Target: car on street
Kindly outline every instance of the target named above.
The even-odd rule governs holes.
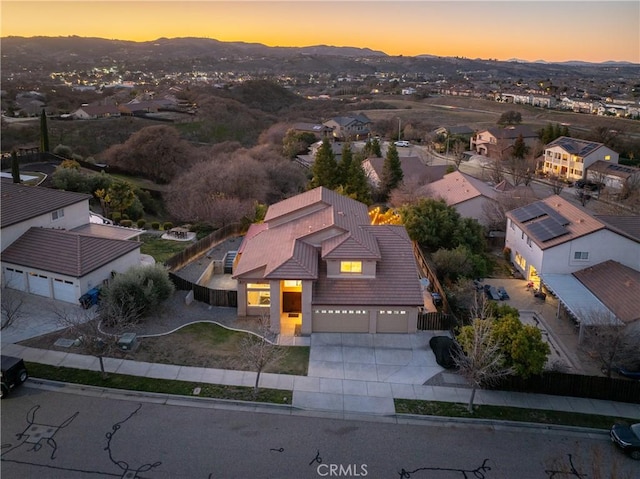
[[[410,142],[405,140],[394,141],[394,145],[400,147],[408,147],[410,146]]]
[[[28,373],[25,365],[23,359],[10,356],[1,355],[1,397],[2,399],[6,398],[10,391],[17,386],[18,386],[26,381],[28,377]]]
[[[615,424],[611,427],[610,434],[611,440],[633,459],[640,460],[640,423],[636,423],[631,425]]]

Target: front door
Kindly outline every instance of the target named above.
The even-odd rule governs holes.
[[[282,309],[283,313],[298,313],[302,311],[301,299],[302,295],[301,292],[288,292],[283,292],[282,305]]]

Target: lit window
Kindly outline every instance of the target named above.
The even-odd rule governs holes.
[[[301,285],[301,281],[299,280],[284,280],[284,287],[289,288],[296,287],[300,287]]]
[[[256,307],[270,307],[270,298],[269,283],[247,283],[247,306]]]
[[[341,261],[340,266],[340,272],[343,273],[359,274],[362,273],[362,261]]]
[[[609,161],[611,160],[611,156],[609,155],[605,155],[604,159],[606,160],[604,161]]]
[[[518,252],[516,252],[515,257],[515,261],[518,266],[520,266],[520,268],[524,270],[526,265],[526,259]]]

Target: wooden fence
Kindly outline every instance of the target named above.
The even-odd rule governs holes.
[[[455,317],[446,313],[436,312],[418,312],[417,330],[444,330],[451,331],[458,325]]]
[[[169,272],[169,276],[176,288],[176,289],[184,291],[193,291],[194,296],[194,300],[202,302],[214,306],[233,307],[237,307],[237,291],[233,290],[217,290],[208,288],[204,286],[192,283],[192,282],[178,276],[174,272]]]
[[[435,272],[435,266],[426,258],[417,242],[413,241],[413,248],[415,257],[416,257],[418,268],[422,276],[426,277],[429,281],[433,291],[437,292],[441,295],[443,303],[442,308],[445,313],[450,313],[450,309],[445,292],[438,279]]]
[[[223,227],[215,231],[171,257],[164,263],[171,272],[185,265],[195,258],[212,248],[213,246],[230,237],[240,235],[243,231],[243,225],[235,223]]]
[[[588,376],[557,372],[545,372],[541,375],[525,379],[513,376],[505,378],[495,385],[493,389],[552,395],[577,397],[624,402],[640,404],[640,381],[596,376]]]

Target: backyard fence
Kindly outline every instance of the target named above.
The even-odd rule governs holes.
[[[458,325],[455,317],[446,313],[436,312],[418,312],[417,329],[420,330],[444,330],[451,331]]]
[[[232,307],[237,307],[237,291],[233,290],[217,290],[208,288],[194,283],[178,276],[174,272],[169,272],[169,276],[177,290],[186,291],[193,291],[193,299],[213,306]]]
[[[544,372],[543,374],[525,379],[513,376],[505,378],[495,385],[493,389],[552,395],[577,397],[624,402],[640,404],[640,381],[596,376],[579,375],[560,372]]]
[[[230,237],[240,235],[243,231],[243,226],[237,222],[223,227],[215,231],[181,251],[164,262],[171,272],[180,268],[188,263],[192,260],[210,249],[218,243]]]

